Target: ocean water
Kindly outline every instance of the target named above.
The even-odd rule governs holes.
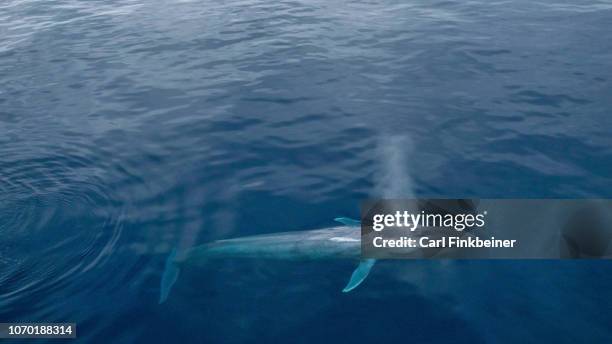
[[[607,0],[425,1],[324,1],[4,0],[0,7],[0,322],[77,322],[78,342],[327,343],[397,341],[415,343],[610,343],[612,339],[612,263],[605,261],[387,261],[379,263],[362,286],[347,295],[341,292],[356,263],[347,261],[290,263],[259,260],[228,260],[183,271],[167,303],[158,306],[159,284],[166,255],[175,247],[185,249],[217,239],[330,226],[336,216],[359,217],[359,202],[367,197],[612,198],[612,2]]]

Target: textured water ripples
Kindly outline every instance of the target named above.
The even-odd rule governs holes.
[[[115,323],[152,310],[163,256],[174,246],[188,247],[217,238],[325,225],[335,216],[355,214],[359,200],[386,192],[378,184],[390,168],[386,152],[404,152],[396,185],[396,195],[511,197],[609,197],[612,160],[610,129],[612,51],[606,39],[612,9],[608,1],[570,3],[553,1],[222,1],[7,1],[0,4],[0,234],[4,238],[0,258],[0,313],[18,318],[29,314],[43,320],[81,320],[89,334],[137,339],[142,329],[115,333]],[[72,296],[64,305],[56,301],[67,294]],[[384,141],[391,136],[406,139]],[[399,147],[383,147],[395,141]]]

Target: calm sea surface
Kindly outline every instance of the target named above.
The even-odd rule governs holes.
[[[221,238],[331,226],[335,216],[359,217],[359,202],[368,197],[612,197],[612,1],[418,1],[142,1],[2,0],[0,8],[0,322],[31,321],[76,322],[80,342],[335,343],[389,340],[414,343],[612,343],[612,266],[611,262],[468,262],[393,261],[379,263],[365,283],[351,294],[340,293],[355,265],[347,261],[298,263],[230,260],[183,271],[167,303],[158,306],[159,284],[165,258],[173,247],[187,248]]]

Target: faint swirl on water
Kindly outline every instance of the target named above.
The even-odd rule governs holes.
[[[102,177],[91,172],[96,164],[86,146],[73,152],[60,154],[47,153],[34,156],[27,154],[38,147],[23,147],[19,150],[7,150],[5,145],[0,148],[3,158],[0,162],[0,191],[2,198],[0,205],[0,234],[3,239],[0,262],[0,314],[11,315],[11,319],[28,318],[42,318],[58,306],[57,300],[88,292],[82,284],[73,282],[88,272],[104,265],[121,236],[122,227],[121,208],[105,188]]]

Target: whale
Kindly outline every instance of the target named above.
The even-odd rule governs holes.
[[[334,220],[340,224],[332,227],[312,230],[284,232],[279,233],[255,235],[215,241],[188,249],[179,255],[176,249],[172,251],[166,260],[160,286],[159,304],[164,303],[169,297],[172,287],[178,278],[182,266],[189,265],[202,265],[218,259],[236,258],[253,259],[274,259],[292,261],[317,260],[350,259],[360,262],[342,291],[346,293],[355,289],[365,280],[376,261],[375,259],[360,259],[361,253],[361,237],[360,222],[349,218],[339,217]]]

